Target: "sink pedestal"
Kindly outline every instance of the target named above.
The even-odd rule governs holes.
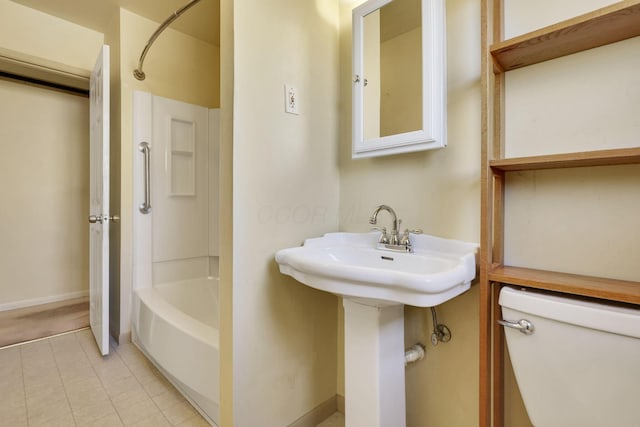
[[[404,305],[372,306],[344,298],[345,383],[345,419],[347,427],[404,427],[406,423],[405,400],[404,328]]]

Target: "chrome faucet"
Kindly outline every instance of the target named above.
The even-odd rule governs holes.
[[[372,226],[377,224],[377,217],[380,211],[383,210],[387,211],[392,217],[392,226],[391,233],[390,237],[387,242],[383,242],[384,239],[386,239],[386,231],[384,228],[382,231],[382,235],[379,243],[387,243],[391,245],[398,245],[398,228],[401,221],[397,219],[397,216],[395,212],[390,206],[386,205],[379,205],[373,212],[370,217],[369,222]]]
[[[394,210],[389,205],[379,205],[373,212],[368,222],[372,225],[377,225],[377,217],[380,211],[385,210],[392,216],[392,228],[390,232],[390,236],[387,236],[387,232],[385,227],[379,228],[375,228],[381,231],[381,235],[378,241],[377,249],[401,252],[411,252],[413,251],[410,239],[410,233],[417,234],[422,233],[422,230],[405,230],[401,239],[399,236],[399,227],[402,221],[398,219]]]

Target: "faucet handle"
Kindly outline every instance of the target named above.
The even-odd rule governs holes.
[[[422,234],[424,230],[420,229],[405,229],[401,238],[400,243],[400,244],[405,245],[410,245],[410,234]]]
[[[389,240],[387,235],[387,231],[386,227],[372,227],[372,230],[376,230],[381,232],[381,235],[378,241],[378,243],[382,243],[385,244],[389,243]]]

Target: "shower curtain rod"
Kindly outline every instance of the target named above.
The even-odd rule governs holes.
[[[201,0],[192,0],[181,8],[177,10],[168,18],[162,23],[149,39],[143,50],[139,60],[138,68],[136,68],[133,72],[134,77],[140,81],[144,80],[146,76],[142,69],[144,60],[149,50],[154,42],[161,33],[174,21],[179,17],[186,11]]]

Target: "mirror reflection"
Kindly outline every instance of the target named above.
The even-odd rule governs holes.
[[[364,139],[369,140],[387,136],[421,130],[423,125],[422,96],[422,49],[421,0],[394,0],[363,17],[363,76],[364,80],[363,99]]]

